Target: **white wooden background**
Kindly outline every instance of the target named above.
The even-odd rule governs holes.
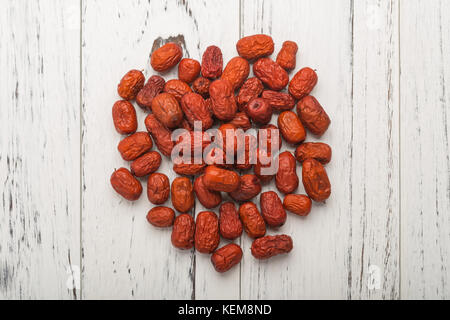
[[[0,0],[0,288],[0,299],[320,299],[450,299],[450,158],[449,153],[450,125],[450,1],[444,0],[207,0],[64,0]],[[334,147],[334,160],[327,168],[334,187],[332,198],[325,205],[315,206],[312,215],[304,219],[291,216],[280,232],[292,234],[296,247],[291,255],[266,262],[256,262],[249,253],[250,240],[245,235],[240,241],[246,253],[242,265],[225,275],[215,274],[207,256],[174,250],[170,243],[170,231],[155,230],[146,223],[145,216],[150,207],[145,196],[135,204],[126,203],[112,191],[108,180],[113,169],[126,165],[115,149],[121,137],[115,133],[110,116],[118,80],[131,68],[143,69],[150,76],[149,55],[154,45],[174,38],[184,44],[185,56],[199,59],[206,46],[216,44],[222,48],[226,61],[236,55],[235,43],[241,36],[266,32],[274,37],[278,51],[283,41],[293,40],[299,43],[298,67],[309,66],[317,69],[320,81],[314,93],[326,108],[334,123],[323,139]],[[139,109],[141,130],[145,115]],[[166,163],[162,170],[174,176]],[[198,202],[195,213],[203,209]]]

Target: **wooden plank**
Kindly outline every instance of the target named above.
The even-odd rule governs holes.
[[[144,194],[138,203],[131,204],[124,201],[110,189],[109,178],[114,168],[127,166],[115,149],[121,137],[115,133],[110,114],[112,105],[118,98],[115,92],[117,83],[126,71],[133,68],[144,69],[147,76],[154,73],[149,64],[149,55],[152,47],[170,39],[177,41],[182,45],[185,55],[199,59],[204,49],[210,44],[235,43],[238,36],[238,1],[192,2],[170,2],[112,1],[95,1],[83,1],[83,92],[84,128],[83,153],[84,165],[83,180],[84,184],[83,201],[83,248],[84,256],[83,297],[88,299],[95,298],[141,298],[188,299],[202,297],[235,297],[233,286],[238,288],[238,283],[228,282],[224,290],[218,287],[221,283],[213,281],[212,267],[205,257],[196,258],[193,251],[181,252],[171,247],[169,230],[163,231],[152,228],[145,222],[145,215],[151,207]],[[167,173],[172,181],[176,177],[167,158],[159,172]],[[231,47],[224,49],[225,60],[231,58],[234,54]],[[140,130],[144,130],[144,113],[139,109]],[[176,78],[176,71],[165,75],[166,79]]]
[[[353,131],[352,192],[352,265],[352,298],[377,299],[399,299],[399,140],[399,116],[398,15],[398,1],[368,1],[354,1],[353,102]]]
[[[449,1],[401,1],[401,136],[402,226],[401,232],[402,238],[402,299],[450,299],[450,220],[448,216],[450,209],[450,164],[449,155],[450,91],[448,87],[450,72],[448,60],[450,53],[450,23],[448,16],[450,5]]]
[[[275,58],[283,42],[287,40],[296,41],[299,45],[297,69],[290,75],[292,76],[302,67],[309,66],[317,70],[319,77],[319,83],[313,94],[319,99],[333,120],[333,125],[322,139],[334,148],[334,161],[327,167],[331,181],[335,184],[333,196],[325,205],[314,205],[313,211],[308,218],[299,218],[289,213],[287,224],[279,230],[270,230],[269,234],[290,234],[294,240],[294,250],[289,256],[276,258],[269,261],[256,262],[250,254],[251,239],[243,237],[245,256],[242,275],[242,298],[247,299],[293,299],[316,298],[346,298],[349,294],[347,288],[350,258],[348,249],[351,245],[350,223],[351,219],[351,193],[350,184],[351,162],[348,158],[352,148],[351,139],[352,134],[351,121],[352,113],[351,88],[352,82],[351,53],[352,9],[349,2],[323,1],[283,1],[282,5],[276,1],[243,2],[243,11],[242,25],[244,36],[256,33],[267,33],[272,35],[276,44]],[[277,189],[274,185],[264,187],[265,191]],[[284,148],[294,152],[294,148],[284,143]],[[297,193],[305,194],[304,188],[301,184]],[[314,141],[314,137],[310,136],[307,141]],[[300,165],[297,172],[301,176]]]
[[[294,1],[283,2],[282,6],[275,1],[243,2],[242,17],[243,31],[245,35],[262,32],[272,34],[276,42],[277,52],[284,40],[293,40],[299,43],[298,68],[309,66],[318,70],[319,84],[313,93],[330,114],[334,124],[321,140],[330,144],[334,149],[334,160],[327,168],[334,187],[333,195],[325,205],[315,205],[312,213],[306,220],[290,216],[287,225],[280,230],[270,233],[286,233],[294,236],[295,250],[289,257],[281,257],[268,262],[254,263],[248,251],[251,241],[244,237],[246,255],[242,275],[242,297],[263,299],[336,298],[366,298],[397,297],[398,293],[398,171],[398,119],[396,87],[395,49],[396,39],[396,7],[390,3],[380,5],[376,2]],[[371,291],[367,285],[375,266],[382,270],[380,290]],[[369,29],[365,19],[375,7],[377,28]],[[370,90],[370,99],[361,91],[367,86]],[[376,168],[377,176],[369,175],[371,168]],[[372,69],[364,69],[365,65],[373,65]],[[304,193],[302,185],[297,192]],[[363,191],[371,192],[368,198]],[[373,73],[374,67],[381,68]],[[308,140],[316,140],[311,135]]]
[[[0,192],[2,196],[0,214],[0,299],[79,299],[78,286],[80,259],[80,104],[79,68],[80,64],[80,11],[79,0],[65,1],[3,1],[0,13],[0,66],[2,81],[0,88],[1,111],[0,116]]]
[[[239,39],[240,8],[238,0],[226,1],[217,0],[204,2],[196,1],[188,4],[193,16],[197,17],[198,27],[192,31],[198,38],[198,44],[196,50],[190,52],[192,57],[200,61],[204,51],[208,46],[213,45],[219,46],[223,53],[225,65],[232,57],[238,56],[235,45]],[[199,254],[197,251],[195,261],[195,299],[202,300],[231,300],[240,298],[240,268],[238,267],[225,274],[218,274],[214,269],[211,262],[210,255]],[[212,211],[205,209],[197,199],[195,210],[196,215],[203,211]],[[221,246],[226,245],[228,242],[222,239]],[[214,212],[219,215],[218,207]]]

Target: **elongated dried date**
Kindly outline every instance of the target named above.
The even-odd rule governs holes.
[[[138,127],[136,111],[133,105],[129,102],[125,100],[121,100],[116,102],[113,107],[112,114],[115,127],[118,133],[123,134],[132,134],[136,132]]]
[[[271,106],[275,113],[276,112],[280,112],[292,110],[295,106],[295,99],[288,93],[281,92],[269,90],[266,90],[262,92],[262,96],[261,97],[267,100]]]
[[[230,244],[218,250],[212,255],[211,260],[214,267],[216,271],[220,273],[224,273],[230,270],[241,262],[243,256],[243,252],[240,246],[234,244]]]
[[[270,191],[262,194],[260,199],[261,213],[264,219],[268,226],[276,228],[280,227],[284,225],[287,219],[287,215],[280,198],[279,198],[278,194],[272,191]]]
[[[279,115],[278,120],[278,127],[280,130],[283,137],[288,143],[293,144],[298,144],[303,142],[306,138],[306,131],[302,123],[298,117],[294,112],[290,111],[285,111]]]
[[[174,79],[169,81],[165,84],[163,92],[168,93],[175,97],[176,100],[180,103],[183,96],[187,94],[192,92],[192,90],[190,86],[185,82],[177,79]]]
[[[136,99],[137,104],[142,108],[147,110],[151,110],[153,99],[163,91],[165,85],[165,81],[162,77],[155,75],[150,78],[145,85],[140,91],[137,96]]]
[[[234,93],[231,84],[227,80],[219,79],[212,83],[209,89],[211,100],[211,104],[212,110],[216,118],[223,121],[231,121],[235,117],[237,110],[237,105],[235,99]]]
[[[266,227],[265,222],[258,209],[256,205],[251,202],[249,202],[242,205],[239,210],[240,218],[244,226],[244,228],[249,237],[254,239],[262,237],[266,234]]]
[[[178,67],[178,76],[180,80],[185,82],[189,84],[196,80],[200,74],[201,70],[201,66],[199,62],[197,60],[191,59],[187,59],[187,58],[181,60]]]
[[[146,128],[153,138],[158,149],[163,155],[170,157],[172,153],[174,147],[174,143],[172,140],[172,132],[162,125],[153,113],[147,116],[145,122]]]
[[[317,100],[312,96],[307,96],[298,103],[297,111],[300,118],[305,127],[315,135],[322,136],[328,129],[331,123],[331,121],[329,117],[323,108]]]
[[[176,218],[174,224],[172,232],[171,240],[174,247],[179,249],[186,250],[192,249],[194,247],[195,227],[195,220],[191,215],[187,214],[182,214]]]
[[[190,211],[194,206],[195,201],[195,197],[193,187],[190,179],[184,177],[180,177],[175,179],[172,183],[171,190],[171,198],[174,208],[178,211],[182,213],[186,213]]]
[[[288,211],[300,216],[308,216],[311,211],[312,206],[312,202],[310,198],[308,196],[304,195],[290,194],[285,197],[283,204],[284,208]]]
[[[277,57],[276,62],[283,68],[288,71],[290,71],[296,68],[296,57],[298,50],[298,46],[295,42],[291,41],[286,41],[285,43],[284,41],[282,48]]]
[[[321,163],[313,159],[307,159],[303,164],[303,182],[305,189],[307,193],[311,199],[317,202],[321,202],[326,200],[330,197],[331,193],[331,185],[327,173],[325,169]]]
[[[221,204],[222,200],[222,196],[220,192],[214,191],[209,190],[205,185],[203,180],[204,176],[200,176],[195,180],[194,185],[194,190],[197,197],[197,198],[204,207],[208,209],[212,209],[215,208]]]
[[[131,70],[124,76],[118,86],[118,92],[119,96],[125,100],[129,101],[135,99],[140,90],[143,88],[145,81],[145,77],[141,71],[137,70]]]
[[[179,63],[182,58],[183,54],[181,47],[177,44],[173,42],[169,42],[152,53],[151,58],[151,65],[155,71],[162,72],[168,71]]]
[[[134,161],[131,165],[131,170],[133,174],[137,177],[143,177],[155,172],[159,169],[162,161],[161,155],[158,152],[154,151],[146,154],[140,157]]]
[[[173,209],[166,207],[156,207],[152,209],[148,213],[147,217],[147,221],[154,226],[160,228],[167,228],[173,226],[175,219],[175,212]]]
[[[122,140],[119,144],[118,149],[122,157],[126,161],[131,161],[135,160],[139,157],[152,149],[153,143],[148,133],[144,132],[138,132]]]
[[[206,102],[201,95],[194,93],[188,93],[182,98],[181,102],[181,106],[185,116],[191,125],[193,127],[196,121],[201,122],[202,126],[202,130],[207,130],[211,128],[214,122],[211,114],[206,104]]]
[[[296,150],[296,159],[301,163],[308,159],[314,159],[318,161],[324,165],[328,164],[331,160],[332,156],[332,150],[330,146],[324,143],[302,143]]]
[[[272,90],[279,91],[283,89],[288,85],[289,81],[289,76],[285,70],[275,62],[269,58],[262,58],[255,63],[253,67],[254,74],[267,86]]]
[[[220,218],[219,222],[220,230],[220,235],[224,238],[230,240],[234,240],[238,238],[242,235],[243,231],[243,226],[239,216],[239,214],[234,203],[232,202],[226,202],[221,205],[220,210]]]
[[[248,77],[250,73],[250,66],[247,60],[240,57],[236,57],[231,59],[227,65],[223,73],[221,78],[229,81],[233,88],[234,91],[240,88]]]
[[[256,77],[252,77],[254,78],[250,78],[246,81],[244,83],[241,88],[237,97],[237,102],[240,110],[244,110],[245,106],[251,101],[254,99],[259,97],[263,91],[264,90],[264,86],[261,80]]]
[[[133,176],[129,170],[125,168],[122,168],[115,171],[112,175],[110,181],[112,186],[116,192],[126,199],[130,201],[135,201],[139,199],[142,193],[143,189],[141,183]]]
[[[177,128],[181,123],[183,119],[183,113],[177,101],[173,95],[166,93],[162,93],[153,99],[152,106],[152,112],[161,123],[166,127],[170,129]]]
[[[161,205],[165,203],[169,199],[170,195],[170,183],[169,179],[165,174],[159,173],[154,173],[149,176],[147,186],[147,195],[150,202],[155,205]]]
[[[222,51],[216,46],[209,46],[206,50],[203,56],[202,61],[202,65],[201,72],[203,77],[213,79],[219,78],[222,74],[223,68],[223,58]]]
[[[205,171],[204,179],[203,180],[206,187],[211,190],[221,192],[225,192],[229,193],[233,192],[239,188],[241,180],[238,174],[232,171],[219,168],[215,166],[209,166]]]
[[[257,196],[261,193],[262,187],[259,178],[255,175],[249,174],[241,177],[241,182],[239,188],[235,191],[229,194],[233,199],[238,202],[245,202],[251,200]]]
[[[240,56],[248,60],[254,60],[263,57],[271,55],[274,51],[274,44],[273,40],[270,36],[262,34],[258,34],[246,37],[245,37],[238,41],[237,46],[237,50]]]

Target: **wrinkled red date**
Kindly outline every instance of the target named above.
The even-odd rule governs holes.
[[[135,201],[139,199],[142,193],[143,189],[141,183],[133,176],[129,170],[125,168],[120,168],[122,169],[117,170],[112,174],[110,182],[115,191],[119,194],[126,199],[130,201]]]
[[[182,214],[176,218],[174,224],[171,237],[172,243],[174,247],[179,249],[186,250],[192,249],[194,247],[195,225],[195,220],[191,215],[187,214]]]
[[[115,127],[118,133],[123,134],[131,134],[136,132],[138,127],[136,111],[133,105],[129,102],[125,100],[121,100],[116,102],[113,107],[112,114]]]
[[[299,184],[299,179],[297,175],[296,168],[296,160],[292,153],[288,151],[279,154],[279,166],[278,171],[276,177],[276,185],[279,191],[285,194],[289,194],[293,192],[298,188]]]
[[[142,108],[147,110],[151,110],[152,103],[154,98],[161,93],[162,93],[165,85],[165,81],[162,77],[154,75],[150,78],[145,85],[140,91],[137,96],[136,99],[137,104]]]
[[[331,123],[331,121],[329,117],[323,108],[317,100],[312,96],[307,96],[298,103],[297,111],[300,118],[305,127],[315,135],[322,136],[328,129]]]
[[[257,259],[262,260],[269,259],[273,257],[281,254],[285,254],[291,252],[293,248],[293,242],[291,237],[286,235],[280,235],[278,236],[268,236],[258,239],[253,242],[251,250],[253,256]]]
[[[241,262],[243,256],[243,252],[240,246],[234,244],[230,244],[218,250],[212,255],[211,260],[214,267],[216,271],[220,273],[224,273],[230,270]]]
[[[206,50],[203,56],[202,63],[202,67],[201,72],[203,77],[213,79],[219,78],[222,74],[223,68],[223,58],[222,51],[216,46],[209,46]]]
[[[198,252],[206,254],[210,254],[214,252],[218,247],[220,242],[219,227],[219,220],[217,216],[214,212],[206,211],[200,213],[197,217],[196,223],[195,240],[195,247]]]
[[[230,240],[234,240],[238,238],[242,235],[243,231],[243,227],[238,212],[234,203],[232,202],[227,202],[222,204],[220,208],[220,218],[219,223],[220,229],[220,233],[223,238]]]
[[[194,190],[196,194],[197,198],[204,207],[208,209],[212,209],[215,208],[221,204],[222,200],[222,196],[220,192],[210,190],[205,186],[202,175],[195,180],[194,185]]]
[[[138,132],[122,140],[119,144],[118,149],[122,157],[126,161],[131,161],[135,160],[139,157],[152,149],[153,143],[148,133],[144,132]]]
[[[260,203],[261,209],[261,213],[264,219],[268,226],[276,228],[280,227],[284,225],[287,219],[287,215],[280,198],[276,192],[270,191],[271,192],[266,192],[261,195]]]

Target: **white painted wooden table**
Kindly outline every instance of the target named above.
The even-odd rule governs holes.
[[[450,1],[444,0],[254,0],[201,1],[197,0],[162,1],[78,0],[0,0],[0,299],[158,299],[319,299],[379,299],[450,298],[450,158],[449,153],[450,125]],[[184,55],[199,59],[207,45],[216,44],[222,48],[226,61],[236,55],[235,43],[241,36],[266,32],[275,38],[278,51],[283,40],[294,40],[300,44],[299,65],[316,68],[321,79],[314,93],[326,108],[333,120],[332,129],[322,138],[334,147],[334,158],[328,169],[334,188],[333,195],[326,205],[315,206],[310,218],[300,219],[292,216],[280,232],[291,234],[296,242],[292,255],[265,262],[256,262],[249,253],[250,241],[245,235],[240,241],[246,251],[242,265],[224,276],[215,274],[207,256],[174,250],[170,243],[170,231],[155,230],[146,223],[145,216],[150,207],[146,197],[134,204],[127,203],[114,193],[108,183],[112,169],[126,165],[115,150],[120,137],[115,133],[110,115],[118,79],[131,68],[145,69],[146,76],[152,74],[148,57],[156,39],[177,38],[184,41]],[[169,164],[161,168],[173,177]],[[142,130],[144,114],[140,112]],[[203,210],[197,202],[196,212]]]

